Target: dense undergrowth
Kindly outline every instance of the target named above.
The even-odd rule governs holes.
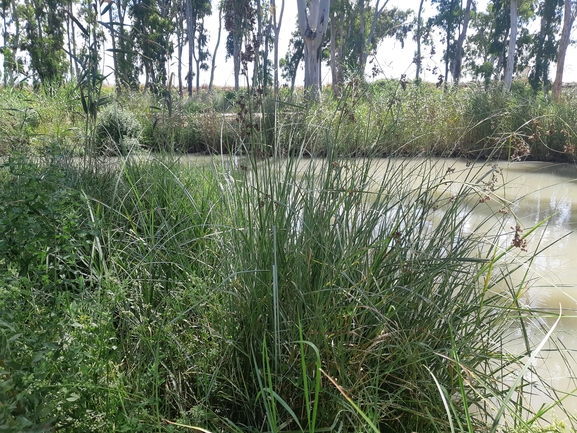
[[[223,125],[216,114],[228,101],[192,101],[167,111],[150,108],[149,100],[117,101],[117,109],[129,111],[128,122],[140,121],[143,129],[132,137],[105,133],[104,147],[98,147],[95,130],[82,129],[63,105],[61,118],[38,110],[38,125],[23,118],[31,108],[10,112],[2,141],[10,152],[0,168],[0,432],[131,432],[222,431],[311,432],[377,431],[388,432],[565,431],[562,423],[537,427],[550,408],[533,409],[521,398],[535,382],[556,401],[554,390],[533,371],[533,360],[540,350],[527,336],[527,326],[542,323],[544,339],[556,345],[537,312],[522,304],[525,284],[512,284],[511,273],[530,263],[534,255],[523,250],[532,230],[509,230],[515,218],[495,191],[503,181],[496,166],[478,162],[456,183],[449,179],[455,168],[436,164],[431,159],[378,159],[358,156],[453,155],[471,139],[470,156],[514,157],[514,138],[527,136],[521,129],[547,123],[545,114],[515,123],[512,115],[489,116],[496,93],[486,93],[487,107],[457,98],[465,89],[447,93],[425,87],[380,89],[366,99],[345,99],[309,112],[304,111],[259,122],[253,107],[241,112],[240,122]],[[149,157],[139,147],[188,150],[178,139],[180,128],[199,138],[198,147],[230,152],[190,164],[171,152]],[[418,98],[430,98],[431,123],[425,128]],[[462,125],[458,115],[474,107],[481,116]],[[526,348],[516,355],[503,349],[517,338]],[[93,156],[121,151],[131,154],[128,158],[104,159]],[[14,152],[25,145],[37,149],[36,158]],[[487,196],[503,211],[488,212]],[[556,408],[572,429],[574,417]],[[398,93],[399,103],[386,100],[389,91]],[[543,132],[535,144],[552,138]],[[21,93],[11,94],[26,107]],[[527,114],[513,106],[508,113]],[[490,137],[475,131],[490,128]]]
[[[363,156],[411,155],[485,157],[573,162],[575,158],[575,125],[577,121],[577,97],[573,90],[566,90],[562,102],[554,102],[547,95],[535,94],[526,83],[516,81],[511,92],[504,92],[500,86],[487,89],[475,84],[448,89],[438,88],[433,85],[384,81],[367,85],[352,81],[344,90],[344,96],[336,100],[326,97],[322,104],[307,108],[298,94],[280,93],[277,101],[266,98],[258,90],[251,95],[223,90],[198,94],[191,99],[135,93],[115,97],[109,89],[104,94],[108,103],[96,124],[87,126],[78,88],[68,85],[52,96],[24,89],[5,89],[0,91],[0,155],[24,150],[38,154],[58,148],[78,154],[88,151],[106,155],[123,154],[137,149],[157,151],[234,153],[250,151],[251,135],[267,134],[267,146],[258,150],[265,155],[289,152],[288,143],[296,139],[303,141],[307,154],[318,156],[328,154],[327,143],[337,144],[339,154]]]

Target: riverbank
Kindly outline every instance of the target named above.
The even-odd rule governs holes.
[[[343,159],[335,153],[320,159],[248,157],[240,166],[231,156],[188,163],[169,155],[154,158],[128,159],[102,169],[98,164],[49,157],[41,164],[13,156],[0,170],[0,338],[2,422],[10,431],[183,432],[198,428],[210,431],[515,431],[574,431],[575,418],[555,393],[555,385],[533,365],[541,354],[541,342],[570,367],[572,354],[564,340],[548,333],[556,328],[556,315],[526,303],[527,280],[514,284],[511,275],[540,251],[537,231],[548,223],[547,218],[528,227],[518,218],[516,204],[500,194],[506,179],[493,165],[483,163],[441,167],[427,158],[400,165],[391,159],[379,160],[378,175],[371,159]],[[520,397],[531,383],[555,397],[546,408],[536,408]],[[497,211],[479,219],[472,217],[496,206]]]
[[[298,94],[281,93],[277,102],[257,92],[253,95],[217,89],[213,94],[201,93],[180,101],[177,96],[155,98],[150,95],[127,94],[117,97],[109,89],[99,97],[103,104],[97,122],[86,121],[79,90],[72,86],[64,87],[52,96],[27,90],[2,90],[0,101],[0,154],[25,153],[42,154],[67,151],[75,155],[90,153],[110,155],[132,151],[174,151],[178,153],[224,153],[243,154],[257,152],[264,156],[298,154],[321,156],[335,150],[327,148],[328,142],[343,156],[424,156],[510,159],[567,162],[575,162],[575,126],[577,122],[577,97],[574,89],[566,89],[562,102],[556,104],[543,94],[535,94],[528,85],[517,81],[509,94],[498,87],[487,89],[474,85],[446,90],[427,83],[402,85],[395,81],[382,81],[372,84],[350,83],[340,100],[332,100],[327,94],[321,105],[307,108]]]

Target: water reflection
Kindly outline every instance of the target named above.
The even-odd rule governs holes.
[[[577,415],[577,384],[574,377],[577,366],[577,232],[577,215],[573,206],[577,201],[577,167],[569,164],[554,164],[534,162],[519,162],[513,163],[499,162],[501,182],[486,207],[487,214],[495,213],[500,205],[499,201],[512,204],[510,209],[525,230],[543,223],[528,239],[528,258],[532,252],[539,252],[533,261],[526,263],[513,273],[510,285],[525,283],[527,288],[522,300],[526,305],[536,309],[542,309],[546,315],[541,321],[533,323],[527,331],[529,335],[532,349],[538,346],[554,322],[561,307],[564,316],[555,330],[555,339],[550,340],[533,363],[533,367],[560,393],[552,396],[549,390],[535,387],[523,397],[536,410],[564,396],[563,406],[569,413]],[[472,168],[460,161],[446,160],[441,162],[441,170],[449,166],[455,168],[455,172],[450,175],[457,186]],[[519,329],[516,340],[507,346],[508,351],[518,354],[526,352]],[[485,215],[478,215],[478,219],[470,218],[468,225],[472,231]],[[505,234],[500,246],[504,249],[510,244],[511,234]],[[515,218],[509,214],[505,227],[515,226]],[[554,409],[554,413],[561,419],[565,418],[560,409]],[[483,213],[483,207],[477,207],[474,211]],[[526,379],[531,379],[529,372]]]

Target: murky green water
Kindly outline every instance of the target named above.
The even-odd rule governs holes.
[[[526,305],[543,311],[544,319],[534,322],[527,331],[534,351],[561,312],[562,317],[555,329],[553,336],[532,362],[538,373],[560,392],[555,396],[541,387],[533,388],[524,394],[527,403],[536,410],[564,396],[563,406],[568,412],[577,416],[577,234],[577,165],[534,162],[496,162],[494,167],[448,159],[439,161],[432,169],[444,173],[450,172],[446,177],[450,184],[446,194],[456,193],[465,182],[481,184],[488,182],[494,171],[496,180],[492,191],[486,192],[490,199],[475,208],[475,215],[464,214],[472,230],[484,220],[487,227],[498,226],[505,227],[505,231],[497,242],[499,251],[503,251],[511,244],[518,221],[525,232],[538,225],[542,225],[527,238],[527,253],[519,255],[519,249],[513,249],[511,260],[522,265],[513,275],[512,284],[523,284],[525,289],[521,302]],[[520,329],[518,333],[519,340],[507,345],[504,350],[517,355],[525,350]],[[552,419],[553,413],[560,419],[566,418],[561,409],[555,409],[548,418]],[[498,213],[505,203],[509,204],[508,214]],[[534,252],[538,253],[533,261],[525,262]],[[516,374],[512,374],[506,381],[512,382]],[[532,381],[532,375],[527,373],[525,377]],[[479,197],[483,198],[484,192],[479,190]]]

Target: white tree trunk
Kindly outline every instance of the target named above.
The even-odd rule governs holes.
[[[273,27],[275,35],[274,44],[274,58],[273,62],[274,62],[273,68],[274,72],[274,93],[275,99],[278,95],[279,87],[279,77],[278,73],[279,67],[279,39],[282,22],[284,11],[285,1],[281,0],[281,7],[279,15],[277,19],[277,11],[276,0],[271,0],[270,4],[271,6],[271,11],[273,22]]]
[[[304,54],[305,64],[305,95],[308,100],[320,100],[320,82],[321,50],[322,40],[328,25],[328,20],[330,0],[310,0],[310,6],[307,14],[306,0],[297,0],[299,28],[305,44],[305,50]]]
[[[208,90],[211,94],[213,90],[213,86],[216,64],[216,59],[217,53],[220,43],[221,38],[222,22],[222,7],[219,7],[219,24],[216,44],[213,52],[211,66],[211,71]]]
[[[460,81],[462,62],[463,54],[463,47],[467,32],[470,19],[470,13],[472,4],[472,0],[467,0],[466,7],[464,14],[463,20],[463,24],[457,43],[454,63],[453,72],[453,79],[456,84]]]
[[[518,13],[517,0],[511,0],[510,6],[511,12],[510,27],[510,34],[508,51],[507,62],[505,70],[504,85],[504,90],[509,91],[511,87],[514,65],[517,34],[518,20]]]
[[[421,57],[421,17],[423,9],[424,0],[421,0],[418,12],[417,23],[416,41],[417,45],[416,64],[416,73],[415,80],[418,82],[420,78],[419,77],[420,74],[422,61]]]
[[[552,91],[553,99],[557,101],[561,100],[561,95],[563,78],[564,66],[567,49],[570,41],[570,35],[572,26],[576,16],[577,7],[576,10],[572,10],[572,3],[571,0],[564,0],[564,13],[562,33],[561,38],[559,43],[559,47],[556,70],[556,75]],[[577,6],[577,4],[576,2],[573,6]]]
[[[193,62],[194,44],[195,24],[195,20],[193,16],[193,9],[192,0],[186,0],[186,14],[187,28],[188,50],[188,67],[187,84],[188,96],[191,97],[193,89]]]

